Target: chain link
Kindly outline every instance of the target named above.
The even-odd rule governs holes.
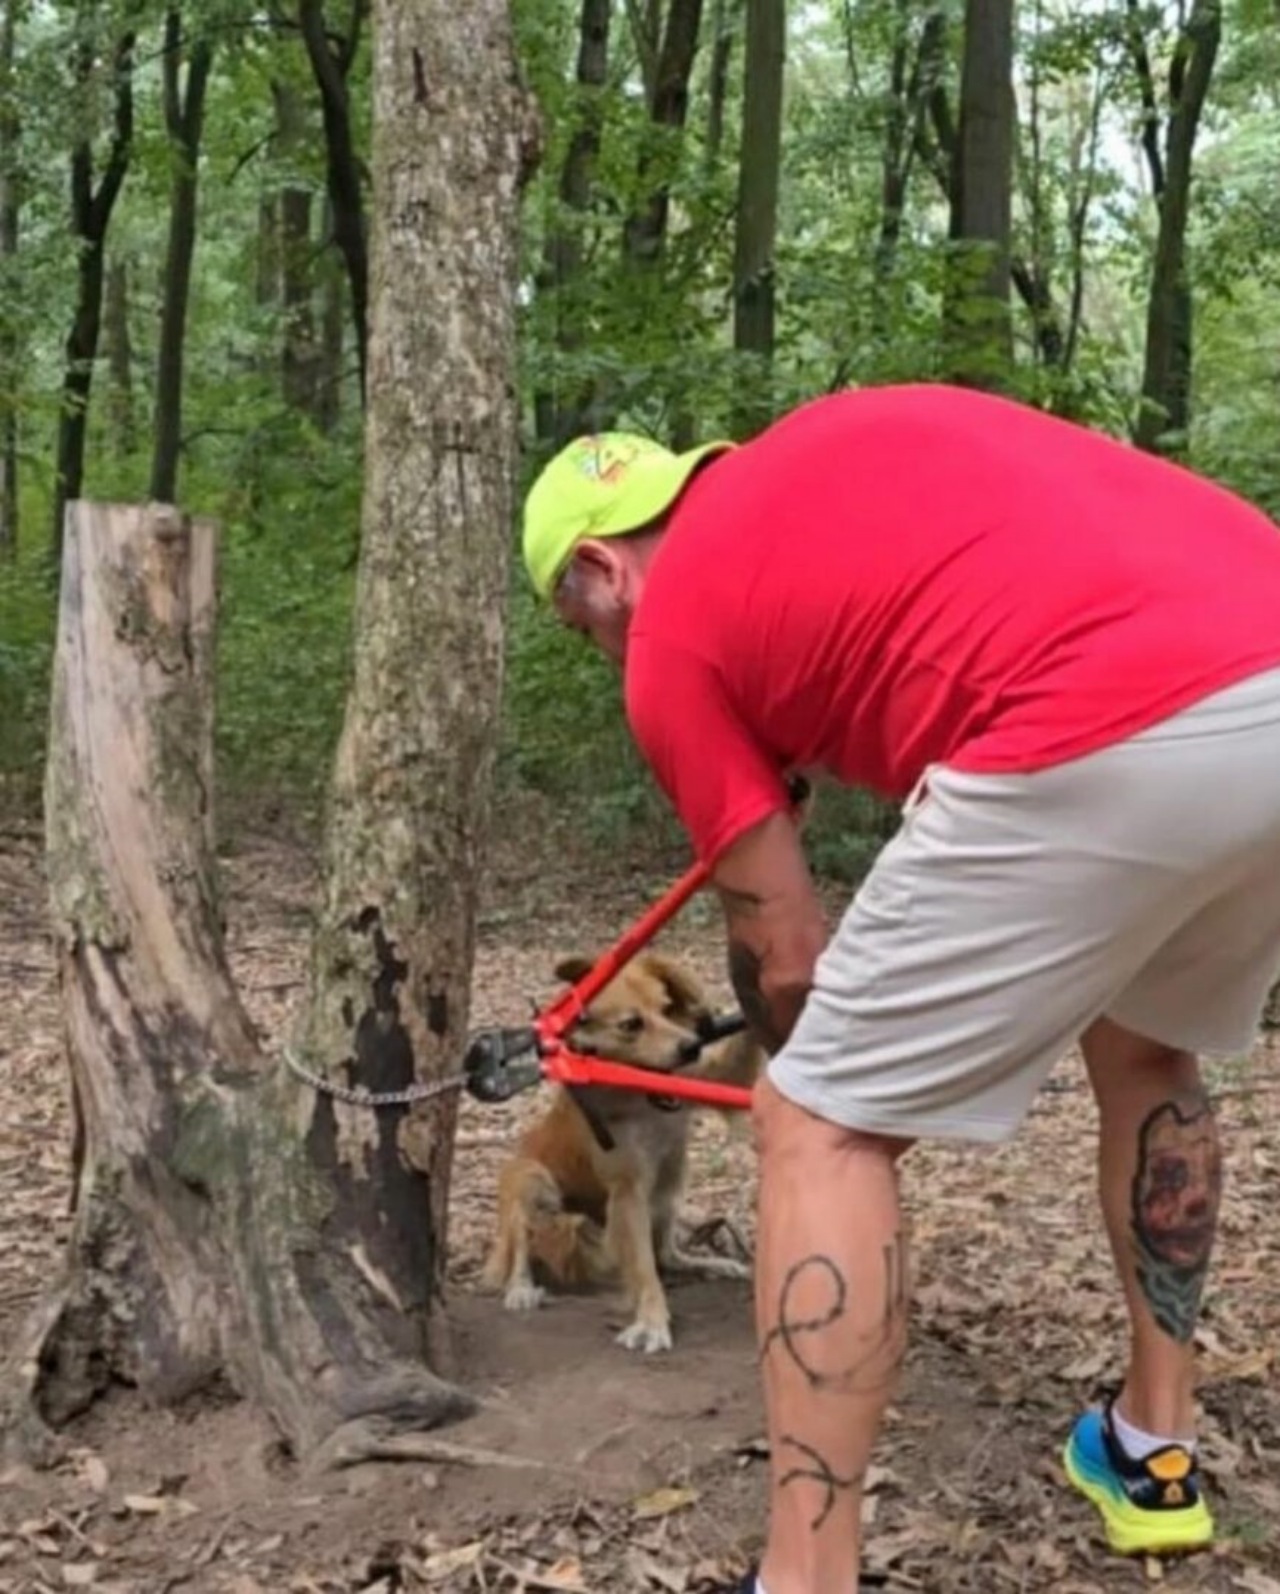
[[[315,1090],[350,1105],[375,1109],[394,1106],[405,1106],[437,1098],[462,1089],[467,1084],[469,1076],[464,1070],[436,1081],[416,1083],[396,1091],[372,1092],[362,1088],[341,1085],[312,1072],[299,1061],[287,1046],[282,1052],[286,1066],[299,1079]]]

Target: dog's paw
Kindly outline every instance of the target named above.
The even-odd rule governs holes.
[[[508,1311],[523,1312],[535,1310],[544,1302],[546,1292],[543,1288],[527,1281],[516,1281],[511,1284],[504,1295],[504,1306]]]
[[[616,1335],[617,1343],[628,1349],[650,1354],[673,1349],[673,1340],[669,1324],[663,1323],[652,1324],[637,1320]]]
[[[748,1264],[733,1258],[719,1257],[699,1257],[685,1259],[688,1270],[707,1278],[720,1278],[738,1280],[749,1280],[752,1276],[752,1270]]]

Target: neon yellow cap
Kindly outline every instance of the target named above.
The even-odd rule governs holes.
[[[635,531],[651,522],[674,503],[697,463],[715,453],[734,448],[733,442],[717,441],[677,454],[644,437],[619,431],[578,437],[559,452],[545,467],[526,496],[522,551],[531,582],[540,597],[548,599],[579,541]]]

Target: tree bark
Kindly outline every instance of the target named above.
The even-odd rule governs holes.
[[[0,558],[11,558],[17,549],[19,531],[18,472],[19,421],[17,396],[21,387],[22,346],[20,314],[17,303],[17,282],[21,179],[20,124],[15,67],[18,0],[0,0],[0,219],[0,379]]]
[[[960,110],[952,178],[949,263],[945,329],[948,371],[953,380],[991,389],[1006,386],[1012,360],[1012,340],[1009,310],[1014,101],[1012,83],[1013,57],[1013,0],[967,0]]]
[[[196,235],[198,168],[206,89],[212,62],[212,45],[206,37],[196,37],[189,47],[185,92],[180,85],[180,64],[184,45],[182,11],[175,4],[166,13],[163,71],[165,122],[170,144],[171,175],[169,244],[166,261],[157,370],[154,449],[150,487],[151,498],[162,503],[175,503],[180,452],[186,324],[192,262]]]
[[[369,329],[369,266],[360,165],[356,150],[347,80],[358,50],[363,22],[368,10],[368,0],[352,0],[350,19],[345,35],[336,37],[326,23],[323,0],[299,0],[299,22],[319,93],[325,136],[327,190],[332,211],[334,240],[346,264],[350,288],[352,321],[356,340],[361,400],[366,403]]]
[[[1193,301],[1186,269],[1186,237],[1195,142],[1221,38],[1222,19],[1221,0],[1196,0],[1177,44],[1170,72],[1170,105],[1164,157],[1160,153],[1154,87],[1135,0],[1130,0],[1130,38],[1144,98],[1143,138],[1160,215],[1148,308],[1142,396],[1134,432],[1135,443],[1151,452],[1183,453],[1191,416]]]
[[[86,137],[74,147],[70,161],[72,233],[77,259],[77,290],[72,325],[65,344],[65,366],[57,441],[50,568],[56,572],[60,565],[66,503],[81,494],[88,410],[100,330],[107,227],[130,162],[133,127],[134,34],[128,31],[119,38],[113,53],[113,132],[98,188],[93,190],[93,147]],[[96,52],[91,38],[77,41],[73,62],[73,92],[78,102],[86,100],[96,65]]]
[[[775,294],[775,259],[781,154],[781,119],[785,57],[786,0],[747,0],[743,119],[734,260],[734,347],[752,368],[743,370],[734,423],[736,437],[747,437],[766,425],[772,414],[769,374],[774,350]]]

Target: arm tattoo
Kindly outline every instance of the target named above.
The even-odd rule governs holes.
[[[779,1443],[781,1447],[789,1447],[799,1452],[808,1464],[795,1465],[778,1479],[778,1487],[785,1487],[797,1481],[811,1481],[819,1484],[825,1492],[821,1505],[810,1524],[810,1529],[815,1532],[820,1529],[832,1510],[840,1493],[857,1491],[862,1486],[863,1476],[860,1472],[848,1478],[839,1476],[817,1449],[790,1435],[781,1435]]]
[[[731,940],[728,949],[728,960],[731,983],[747,1024],[760,1042],[771,1053],[776,1053],[785,1042],[786,1036],[780,1032],[769,1006],[761,990],[762,959],[758,953],[741,941]]]
[[[883,1299],[878,1322],[861,1336],[863,1343],[850,1365],[832,1372],[817,1366],[815,1358],[820,1346],[810,1349],[810,1340],[848,1315],[849,1287],[841,1270],[830,1257],[815,1253],[790,1266],[779,1293],[776,1323],[766,1334],[761,1345],[761,1359],[777,1346],[815,1391],[830,1390],[845,1393],[863,1392],[893,1381],[905,1353],[905,1332],[909,1291],[905,1240],[898,1234],[882,1247]],[[824,1299],[809,1316],[799,1316],[795,1296],[802,1287],[811,1295],[820,1288]]]
[[[1179,1343],[1189,1344],[1193,1337],[1215,1237],[1223,1180],[1221,1154],[1211,1105],[1202,1091],[1171,1099],[1150,1112],[1139,1130],[1137,1165],[1132,1186],[1132,1230],[1138,1282],[1159,1328]]]

